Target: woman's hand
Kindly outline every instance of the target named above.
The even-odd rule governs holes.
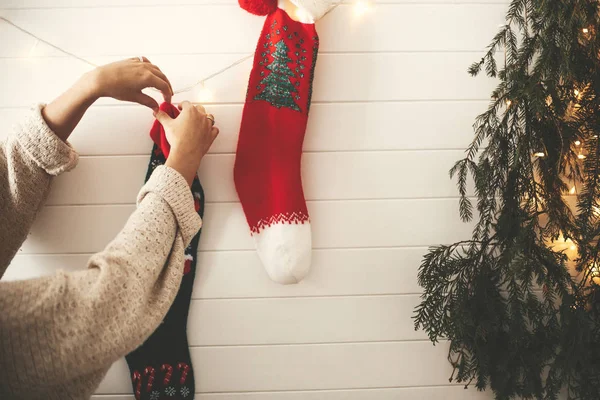
[[[119,100],[137,102],[158,112],[158,103],[151,97],[141,92],[144,88],[153,87],[162,92],[165,101],[170,102],[173,94],[170,83],[164,74],[144,57],[142,61],[137,58],[120,61],[105,65],[83,75],[73,86],[43,109],[42,114],[46,122],[59,138],[66,140],[79,122],[88,108],[100,97],[111,97]]]
[[[199,167],[201,160],[208,150],[219,133],[219,129],[213,126],[213,122],[208,118],[203,106],[199,105],[195,106],[185,100],[178,107],[182,111],[176,119],[172,119],[169,115],[162,111],[156,113],[157,120],[163,125],[167,139],[171,147],[170,153],[165,165],[177,170],[187,181],[191,185]]]
[[[153,109],[156,113],[158,110],[158,103],[151,97],[143,93],[142,90],[149,87],[155,88],[162,92],[165,101],[170,103],[173,92],[170,82],[161,70],[146,58],[142,57],[143,61],[136,58],[119,61],[99,67],[89,73],[87,77],[90,81],[96,97],[111,97],[123,101],[135,102]]]

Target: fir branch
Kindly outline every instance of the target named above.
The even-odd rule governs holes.
[[[572,399],[600,399],[600,286],[594,282],[592,271],[600,259],[600,163],[599,159],[600,109],[600,19],[597,1],[512,0],[508,8],[505,22],[493,38],[483,57],[468,69],[473,77],[482,72],[499,80],[487,109],[475,120],[473,141],[466,150],[466,156],[450,169],[450,176],[457,179],[460,218],[464,221],[476,220],[471,239],[431,248],[419,268],[418,281],[423,288],[421,302],[415,310],[415,328],[425,330],[433,343],[446,339],[450,342],[448,359],[454,369],[451,380],[475,385],[479,389],[491,389],[497,399],[556,399],[564,387]],[[560,237],[572,239],[579,249],[576,257],[554,247],[552,242]],[[574,182],[578,188],[576,208],[566,196]],[[471,180],[474,184],[477,214],[473,208],[469,188]],[[505,64],[499,68],[496,56],[501,50],[505,55]]]

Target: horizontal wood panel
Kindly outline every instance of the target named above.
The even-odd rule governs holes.
[[[428,342],[392,342],[388,343],[337,344],[321,345],[202,347],[190,348],[196,379],[196,391],[201,393],[226,392],[333,389],[436,385],[447,385],[452,370],[447,361],[448,344],[442,343],[435,346]],[[97,390],[99,394],[118,393],[132,393],[129,371],[123,359],[114,364]]]
[[[313,248],[389,247],[396,246],[419,246],[457,241],[471,235],[471,224],[460,223],[458,215],[458,201],[454,199],[437,199],[433,200],[327,201],[307,202],[312,223],[312,238]],[[133,210],[133,205],[115,206],[50,206],[43,209],[21,251],[25,253],[86,253],[99,251],[118,233]],[[255,248],[239,203],[211,203],[206,206],[203,235],[200,245],[200,250],[247,250]]]
[[[480,56],[475,53],[375,53],[371,54],[324,54],[320,56],[315,75],[313,101],[335,102],[421,100],[487,100],[494,85],[494,80],[486,77],[472,78],[466,71],[468,66]],[[48,101],[63,91],[80,75],[91,68],[75,59],[59,58],[0,59],[0,76],[4,77],[4,91],[12,96],[0,96],[0,107],[28,106],[38,101]],[[171,79],[175,90],[189,85],[240,58],[240,55],[230,54],[213,55],[189,55],[157,56],[152,58]],[[247,61],[210,80],[205,87],[213,92],[209,103],[242,103],[245,98],[251,61]],[[204,99],[197,87],[194,91],[175,95],[174,101]],[[100,104],[116,104],[114,99],[101,99]],[[97,58],[97,62],[102,63],[114,60],[114,58]]]
[[[466,390],[461,386],[440,386],[436,387],[419,387],[397,388],[367,389],[302,391],[278,392],[238,393],[197,394],[195,398],[199,400],[396,400],[400,399],[409,400],[490,400],[494,398],[491,392],[479,392],[473,386]],[[94,395],[91,400],[134,400],[134,395]]]
[[[196,300],[192,302],[188,324],[190,346],[286,344],[358,342],[404,340],[427,340],[426,332],[414,330],[412,318],[414,309],[419,303],[419,294],[406,296],[377,296],[314,298],[219,300]]]
[[[306,200],[351,199],[363,199],[457,197],[456,181],[449,178],[448,171],[457,160],[464,157],[463,151],[389,152],[312,153],[304,154],[302,161],[302,174]],[[125,157],[82,157],[76,169],[59,177],[52,188],[48,203],[54,205],[102,204],[121,204],[134,203],[146,173],[149,156],[129,156]],[[233,179],[234,155],[208,155],[203,160],[200,170],[200,177],[208,202],[226,202],[239,201]]]
[[[191,5],[143,7],[93,8],[72,8],[25,10],[6,10],[3,15],[15,23],[56,45],[80,56],[154,54],[228,53],[254,51],[265,18],[251,15],[235,4],[223,5]],[[337,8],[318,24],[321,52],[432,51],[483,51],[498,29],[498,24],[504,22],[505,4],[374,4],[369,11],[358,17],[351,5],[343,5]],[[0,47],[0,57],[14,57],[28,55],[36,39],[29,39],[30,43]],[[218,38],[218,40],[177,40],[157,27],[164,26],[165,21],[177,21],[177,37]],[[23,33],[14,30],[7,32],[7,40],[22,40]],[[390,34],[390,26],[394,26],[394,34]],[[48,54],[44,48],[41,54]]]
[[[486,110],[487,101],[461,101],[457,102],[422,102],[360,103],[312,104],[304,145],[304,151],[407,150],[415,149],[461,149],[466,147],[473,137],[472,126],[477,116]],[[94,106],[88,111],[69,140],[81,155],[146,155],[150,153],[151,143],[148,135],[153,119],[150,109],[139,106]],[[243,105],[209,105],[208,110],[215,115],[221,133],[210,149],[210,153],[235,153]],[[18,124],[29,111],[25,108],[0,109],[0,139],[9,134],[13,125]]]
[[[279,285],[269,279],[255,251],[213,252],[199,252],[198,271],[195,280],[193,298],[198,299],[325,296],[402,294],[415,294],[421,291],[417,283],[417,269],[427,248],[376,248],[374,249],[341,249],[313,250],[311,270],[309,275],[297,285]],[[12,262],[3,278],[9,280],[24,279],[53,274],[58,270],[75,271],[86,267],[90,255],[49,255],[19,254]]]

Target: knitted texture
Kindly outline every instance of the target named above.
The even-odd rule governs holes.
[[[181,284],[175,300],[161,324],[141,346],[126,356],[133,388],[134,395],[136,400],[156,400],[169,398],[175,400],[193,400],[195,391],[194,372],[188,346],[187,334],[186,329],[196,269],[200,231],[191,241],[185,252],[185,265]],[[152,179],[153,171],[158,168],[166,162],[166,156],[170,149],[163,126],[156,120],[150,134],[155,143],[153,147],[146,177]],[[191,191],[194,198],[196,211],[202,218],[204,210],[204,192],[197,175],[192,182]],[[159,108],[175,119],[179,114],[178,108],[168,103],[164,103]]]
[[[136,209],[128,220],[123,229],[105,249],[91,257],[86,269],[71,273],[61,271],[53,276],[21,281],[0,282],[0,399],[89,399],[113,362],[135,349],[152,333],[164,318],[179,289],[184,267],[184,250],[201,226],[201,220],[194,208],[194,199],[184,178],[174,170],[161,166],[155,170],[152,177],[140,192]],[[39,107],[0,147],[0,272],[1,276],[26,237],[30,227],[46,196],[54,175],[74,167],[77,157],[72,148],[58,139],[44,122]]]
[[[251,13],[257,15],[266,15],[274,11],[277,7],[277,0],[237,0],[242,8]]]
[[[282,284],[298,283],[307,274],[310,265],[311,237],[308,212],[301,182],[301,161],[302,149],[311,101],[313,74],[315,68],[319,43],[315,26],[294,21],[284,10],[278,9],[267,16],[256,48],[253,66],[250,76],[246,100],[243,112],[234,168],[234,182],[250,229],[253,234],[260,259],[271,279]]]
[[[167,139],[166,134],[162,126],[158,120],[155,120],[150,131],[150,136],[157,147],[153,147],[153,156],[151,162],[158,161],[160,156],[166,160],[170,153],[170,145]],[[173,105],[164,101],[158,108],[174,119],[180,114],[179,110]]]

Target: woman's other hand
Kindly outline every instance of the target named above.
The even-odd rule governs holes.
[[[116,62],[99,67],[85,74],[70,88],[43,109],[42,114],[48,125],[58,137],[64,140],[68,138],[87,110],[99,97],[111,97],[119,100],[135,102],[151,108],[154,112],[158,112],[158,103],[151,97],[141,92],[144,88],[153,87],[161,91],[166,102],[170,102],[173,94],[170,83],[162,71],[143,56],[142,59],[134,58]]]
[[[157,120],[163,125],[167,139],[171,147],[168,159],[165,164],[181,173],[186,180],[191,185],[199,167],[202,158],[205,155],[219,133],[219,129],[213,125],[213,121],[209,118],[203,106],[199,105],[193,105],[189,102],[185,101],[178,106],[182,113],[174,120],[169,115],[162,111],[156,113]]]
[[[123,101],[135,102],[153,109],[156,113],[158,110],[158,103],[151,97],[143,93],[142,90],[149,87],[154,88],[162,92],[165,101],[170,103],[172,98],[173,92],[170,82],[161,70],[146,58],[142,56],[142,60],[135,58],[124,60],[101,66],[90,72],[88,78],[97,97],[111,97]]]

